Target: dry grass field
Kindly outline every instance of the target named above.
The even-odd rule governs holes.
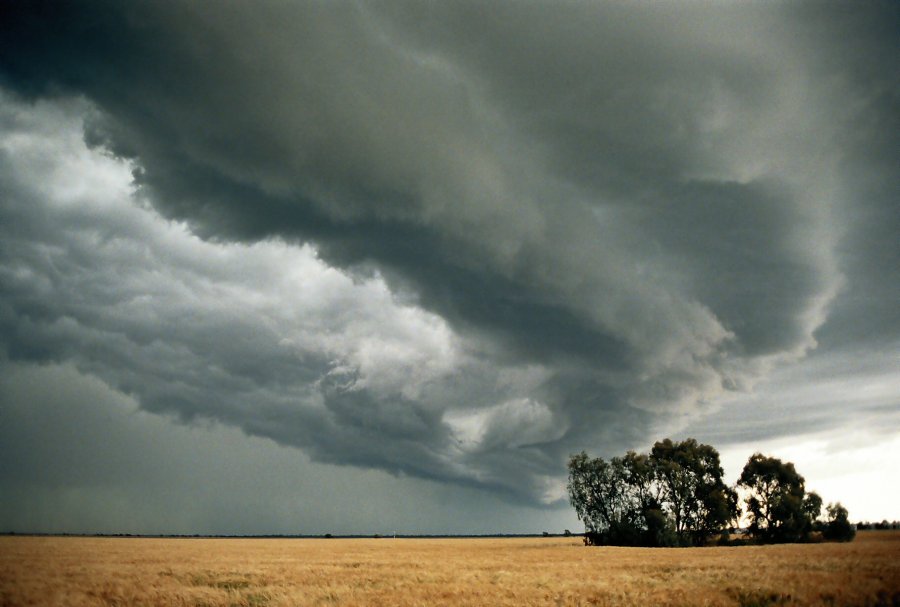
[[[853,543],[681,549],[592,548],[582,546],[578,538],[491,539],[270,539],[175,539],[0,537],[0,606],[56,605],[77,607],[99,605],[186,606],[395,605],[607,605],[611,606],[684,605],[804,605],[867,606],[900,604],[900,532],[861,532]]]

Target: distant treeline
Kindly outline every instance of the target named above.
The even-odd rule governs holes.
[[[900,521],[894,521],[890,522],[885,520],[875,523],[863,521],[856,523],[856,529],[861,530],[900,530]]]
[[[761,543],[809,541],[816,531],[826,540],[851,541],[856,529],[849,521],[847,510],[839,503],[827,505],[827,520],[820,520],[824,504],[816,493],[805,491],[805,481],[791,463],[757,453],[750,457],[734,487],[725,485],[719,455],[712,446],[699,443],[694,439],[677,442],[666,439],[656,443],[648,454],[629,451],[623,456],[610,459],[591,458],[584,452],[570,457],[568,490],[570,501],[585,526],[585,543],[596,545],[659,546],[704,546],[718,536],[720,544],[746,540],[732,540],[728,532],[746,514],[750,540]],[[741,505],[738,496],[738,489],[746,496]]]

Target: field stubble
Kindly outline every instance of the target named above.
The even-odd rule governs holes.
[[[579,538],[483,539],[199,539],[0,537],[0,606],[63,605],[75,607],[107,605],[265,607],[304,605],[479,605],[734,606],[793,605],[878,606],[900,605],[900,532],[861,532],[853,543],[683,549],[600,548],[582,546]]]

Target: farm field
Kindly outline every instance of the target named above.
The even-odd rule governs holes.
[[[542,605],[675,606],[792,605],[879,606],[900,604],[900,532],[860,532],[853,543],[683,549],[591,548],[582,546],[579,538],[452,539],[178,539],[45,537],[0,537],[0,606],[42,605],[89,606],[99,605],[190,606],[387,605]]]

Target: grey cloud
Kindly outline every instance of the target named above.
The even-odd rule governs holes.
[[[893,289],[898,248],[889,237],[896,208],[896,173],[891,164],[897,93],[888,62],[897,40],[885,26],[896,7],[874,4],[847,20],[835,6],[786,5],[717,6],[481,4],[413,5],[226,5],[211,13],[190,4],[29,4],[4,7],[0,80],[25,98],[84,96],[87,142],[133,164],[138,194],[164,216],[182,220],[211,243],[312,242],[321,258],[372,284],[384,279],[395,297],[435,314],[460,345],[461,359],[404,389],[386,364],[365,371],[359,334],[351,339],[349,318],[363,314],[362,334],[383,323],[374,308],[347,303],[343,316],[314,315],[337,352],[305,342],[299,361],[271,327],[287,322],[270,310],[213,301],[241,301],[219,283],[240,285],[241,279],[213,262],[179,279],[186,290],[205,285],[200,302],[179,294],[138,318],[131,299],[117,316],[105,303],[129,290],[88,280],[88,268],[116,269],[84,244],[50,259],[74,277],[81,254],[86,285],[72,278],[66,305],[48,301],[29,278],[7,300],[3,315],[12,357],[79,358],[81,367],[138,396],[143,407],[213,417],[309,450],[322,459],[458,480],[519,485],[532,497],[561,468],[566,452],[598,444],[608,451],[642,442],[654,416],[702,410],[731,391],[748,389],[775,365],[798,359],[817,344],[868,338],[853,327],[857,313],[873,312],[895,341],[897,325]],[[479,449],[467,449],[446,421],[463,410],[482,420]],[[56,269],[21,241],[8,255],[49,279]],[[504,371],[542,368],[539,382],[501,386]],[[839,237],[858,196],[871,211]],[[874,293],[874,303],[839,294],[841,285]],[[187,264],[188,255],[164,260],[161,246],[151,264]],[[103,220],[101,229],[117,235],[136,228]],[[10,195],[23,196],[30,186],[6,177]],[[858,246],[870,227],[887,240]],[[854,47],[852,40],[879,23],[877,33]],[[179,322],[195,304],[205,317]],[[50,293],[64,297],[66,283],[51,281]],[[47,229],[48,219],[31,215],[34,230]],[[150,268],[130,289],[153,282]],[[408,368],[426,369],[427,353]]]
[[[514,364],[480,367],[485,352],[454,334],[443,319],[397,300],[378,276],[354,277],[323,264],[312,249],[268,241],[252,245],[203,243],[179,224],[169,223],[132,201],[127,165],[84,148],[79,127],[85,104],[24,106],[7,100],[3,110],[4,139],[0,167],[4,191],[0,275],[0,325],[5,353],[13,359],[39,363],[68,361],[136,399],[145,410],[176,416],[186,422],[215,420],[305,451],[317,460],[492,487],[508,496],[539,498],[528,475],[536,469],[549,476],[561,466],[541,453],[522,454],[529,468],[485,479],[471,464],[491,468],[488,463],[463,461],[444,413],[462,405],[479,407],[518,397],[544,380]],[[545,422],[565,413],[545,411]],[[559,438],[553,423],[544,430]],[[537,441],[543,431],[530,431]]]
[[[676,80],[678,91],[693,88],[715,56],[698,44],[656,34],[669,20],[657,14],[580,14],[581,8],[562,19],[526,10],[510,19],[505,5],[464,31],[470,20],[459,16],[443,48],[403,47],[403,37],[372,12],[343,5],[299,15],[297,30],[260,38],[230,36],[237,22],[265,27],[265,18],[236,9],[202,17],[183,10],[130,17],[135,22],[156,24],[162,39],[151,43],[122,32],[105,31],[97,50],[79,41],[78,65],[96,63],[95,53],[128,37],[116,57],[160,65],[152,74],[111,64],[109,77],[82,69],[72,85],[96,98],[112,118],[110,147],[138,150],[147,186],[158,188],[156,204],[214,234],[235,225],[254,236],[272,233],[321,240],[323,254],[345,263],[373,258],[411,281],[429,307],[522,339],[522,331],[500,328],[505,306],[533,312],[540,320],[575,317],[547,332],[564,340],[559,349],[572,352],[572,332],[585,335],[583,350],[599,352],[612,345],[611,358],[624,358],[633,341],[649,339],[622,329],[657,321],[664,341],[677,324],[689,323],[700,348],[721,339],[720,328],[684,300],[694,294],[632,286],[634,241],[621,242],[621,233],[652,239],[655,232],[615,216],[615,194],[579,180],[568,186],[546,172],[547,156],[570,165],[589,159],[599,168],[626,174],[628,183],[646,182],[660,190],[704,169],[676,165],[701,157],[690,132],[684,141],[672,140],[673,124],[653,122],[693,108],[693,97],[665,96],[659,108],[642,101],[670,85],[651,76]],[[510,282],[496,301],[473,307],[469,294],[500,279]],[[678,64],[670,77],[647,40],[674,45]],[[587,93],[557,84],[552,74],[569,71],[589,84]],[[662,319],[644,306],[648,298],[671,300],[674,319]],[[531,42],[528,29],[509,31],[510,23],[533,21],[543,23],[542,38]],[[432,278],[455,273],[461,281],[449,294]],[[539,100],[551,123],[531,116],[528,99]],[[195,200],[237,189],[225,198],[241,198],[235,204]],[[491,42],[473,58],[465,53],[474,46],[468,36]],[[602,149],[584,148],[567,130],[606,146]],[[187,45],[175,18],[197,27]],[[558,99],[562,90],[582,105],[573,109]],[[555,116],[575,120],[575,130],[553,123]],[[595,219],[585,206],[600,205],[605,219]],[[577,254],[558,245],[564,238],[577,243]],[[530,153],[530,146],[554,145],[547,154]],[[409,250],[396,250],[396,240],[413,240]],[[634,23],[636,31],[618,31],[617,22]],[[594,188],[585,194],[569,192],[571,185]],[[622,306],[628,306],[635,318],[620,319]],[[517,43],[534,57],[513,53]],[[221,78],[222,65],[228,65],[231,78]],[[821,272],[813,263],[804,265],[807,272]],[[729,59],[745,62],[735,48]],[[583,125],[585,115],[600,123]],[[633,202],[634,185],[625,188]]]
[[[752,445],[780,438],[790,439],[805,435],[828,439],[839,450],[844,441],[859,433],[874,437],[892,437],[900,430],[900,359],[895,343],[883,349],[868,343],[864,349],[817,354],[796,365],[777,370],[755,393],[737,395],[718,411],[687,425],[680,432],[724,447],[737,444]]]
[[[362,470],[310,462],[300,451],[260,438],[248,438],[238,430],[215,423],[186,425],[141,411],[136,402],[94,378],[85,376],[69,365],[36,365],[1,361],[0,382],[0,529],[19,532],[286,534],[359,533],[515,533],[575,527],[571,512],[509,505],[490,492]]]

